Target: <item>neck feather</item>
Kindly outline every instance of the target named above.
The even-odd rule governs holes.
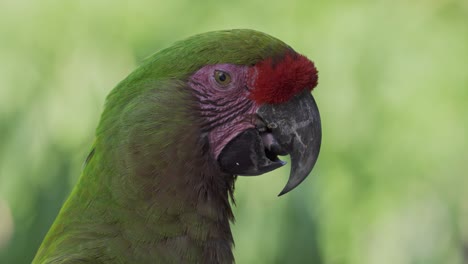
[[[148,94],[139,105],[144,104],[145,108],[128,112],[128,124],[132,120],[132,125],[119,130],[121,140],[121,144],[109,158],[114,160],[111,164],[117,164],[120,176],[109,178],[118,208],[133,208],[130,212],[133,218],[137,215],[143,222],[135,227],[132,221],[124,223],[124,231],[140,240],[151,240],[159,244],[162,254],[174,255],[182,262],[202,259],[207,263],[231,263],[233,259],[231,251],[233,240],[229,224],[233,217],[229,199],[232,199],[235,177],[222,172],[217,163],[209,153],[209,142],[206,136],[204,137],[191,102],[192,97],[186,98],[182,96],[165,98],[159,93],[154,97]],[[147,120],[157,120],[152,123]]]

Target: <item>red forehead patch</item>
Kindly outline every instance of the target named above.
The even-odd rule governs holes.
[[[317,71],[313,63],[304,56],[293,52],[287,52],[283,57],[278,60],[269,58],[258,63],[250,69],[249,75],[255,78],[251,94],[251,98],[259,104],[267,103],[272,104],[285,102],[295,95],[305,89],[311,90],[317,85],[318,79]]]

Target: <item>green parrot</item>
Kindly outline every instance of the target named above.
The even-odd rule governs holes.
[[[321,143],[321,126],[319,113],[311,91],[317,84],[318,76],[314,63],[278,39],[254,30],[239,29],[210,32],[192,36],[156,53],[144,61],[142,65],[116,86],[108,96],[96,133],[95,140],[77,184],[63,206],[34,258],[33,263],[233,263],[233,239],[229,224],[234,218],[231,208],[235,177],[259,175],[276,169],[286,164],[277,156],[290,155],[291,169],[289,180],[280,195],[292,190],[306,178],[316,163]]]

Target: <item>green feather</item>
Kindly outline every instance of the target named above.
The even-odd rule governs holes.
[[[252,65],[261,60],[279,55],[289,48],[286,44],[268,35],[252,30],[232,30],[211,32],[190,37],[154,54],[115,88],[107,98],[105,108],[96,132],[96,139],[79,180],[44,240],[33,263],[178,263],[234,262],[231,249],[233,243],[229,223],[233,219],[228,196],[233,192],[234,177],[212,170],[214,160],[206,153],[199,126],[199,121],[195,111],[196,102],[186,84],[187,78],[197,70],[208,64],[229,63],[243,65]]]

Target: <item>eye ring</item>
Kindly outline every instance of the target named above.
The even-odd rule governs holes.
[[[219,70],[215,70],[214,73],[214,78],[216,82],[220,85],[224,87],[230,84],[231,82],[231,76],[226,72]]]

